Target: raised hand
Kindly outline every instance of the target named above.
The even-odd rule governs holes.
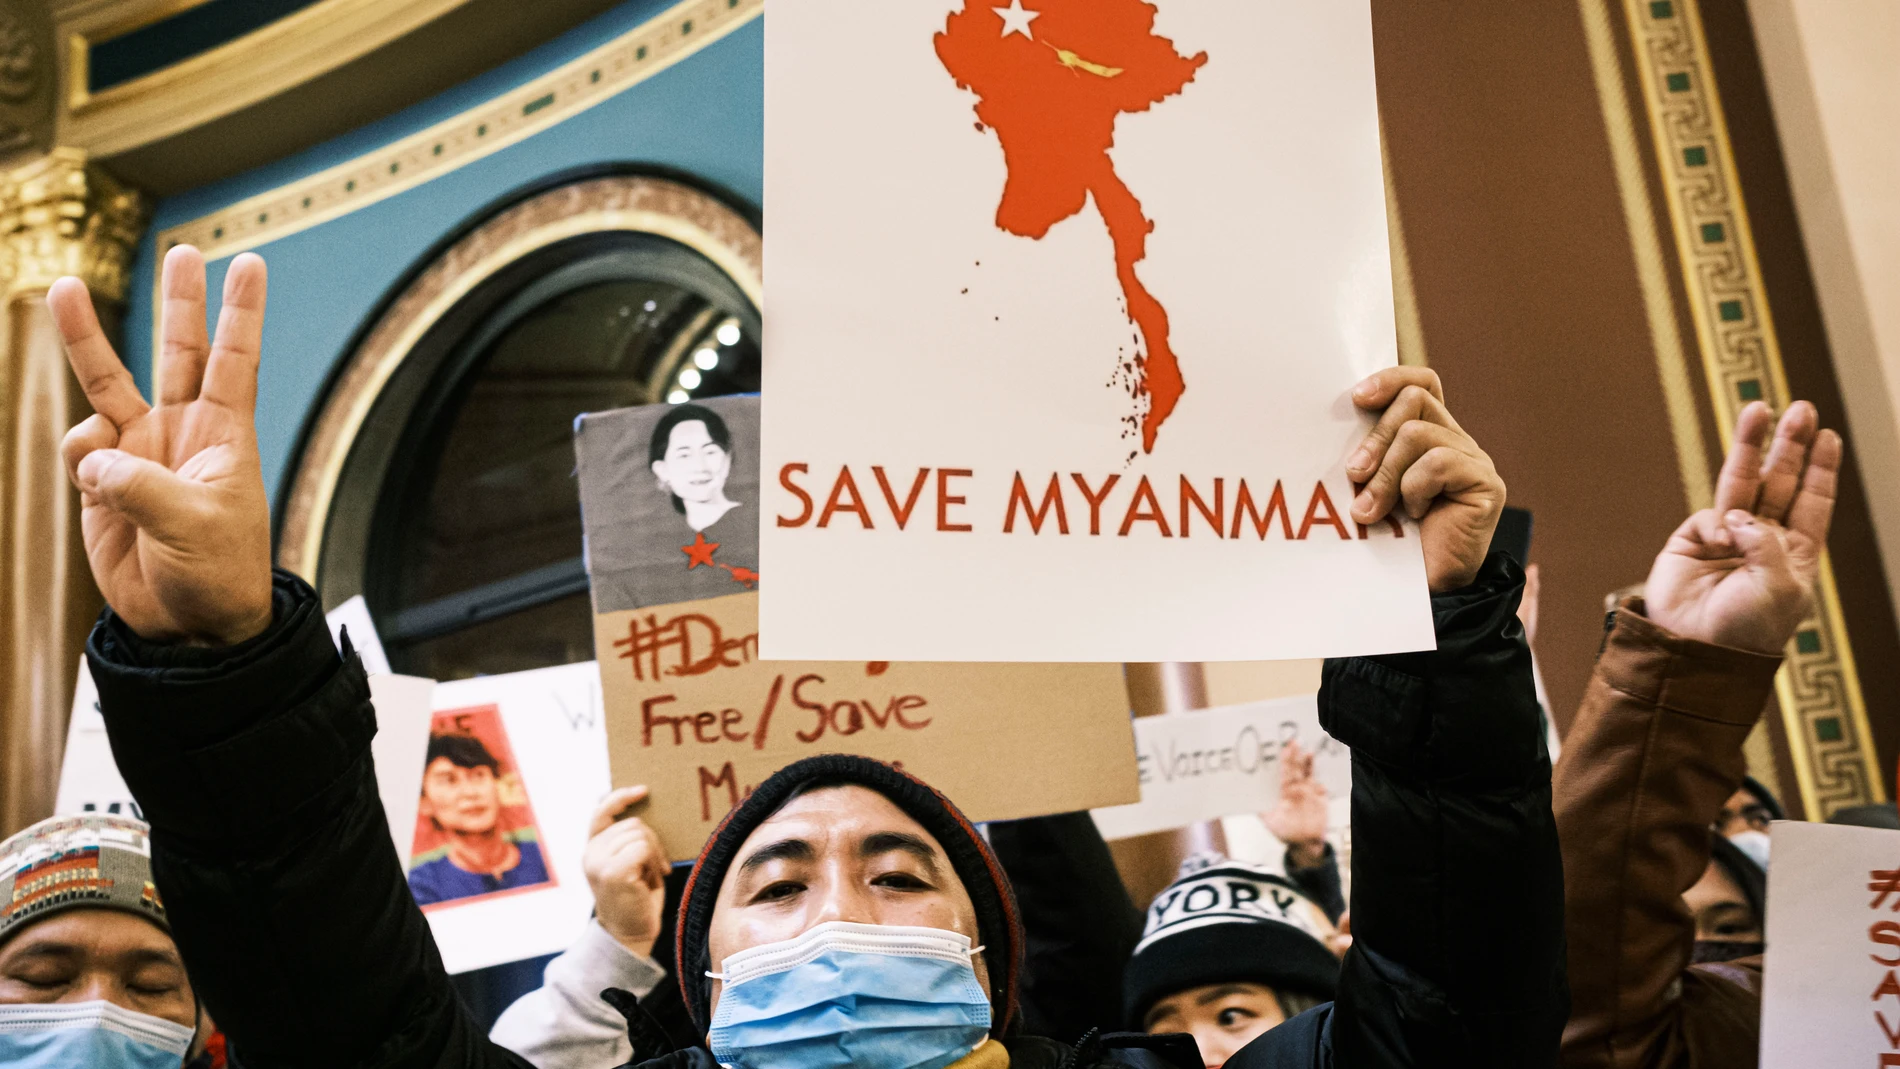
[[[635,785],[610,792],[595,811],[583,860],[583,870],[595,897],[597,919],[607,933],[628,950],[641,957],[649,957],[662,925],[668,857],[658,835],[640,818],[623,815],[630,807],[647,798],[648,788]]]
[[[1483,564],[1506,497],[1505,486],[1489,457],[1448,413],[1438,375],[1427,368],[1405,367],[1388,368],[1360,382],[1351,394],[1355,407],[1380,414],[1377,424],[1347,462],[1348,476],[1364,486],[1349,509],[1355,522],[1368,525],[1381,521],[1397,507],[1420,524],[1429,587],[1436,594],[1470,585]]]
[[[165,258],[162,281],[163,305],[156,407],[147,404],[101,329],[84,283],[70,276],[57,281],[46,296],[75,374],[96,413],[68,432],[62,447],[69,474],[81,493],[84,542],[94,577],[107,602],[136,634],[156,641],[218,646],[237,644],[264,631],[272,620],[269,516],[256,442],[254,412],[266,287],[265,262],[253,253],[236,257],[228,272],[215,342],[207,339],[204,262],[197,249],[178,245]]]
[[[1314,756],[1294,741],[1288,741],[1281,755],[1281,776],[1278,799],[1272,808],[1261,814],[1261,819],[1271,833],[1290,848],[1295,863],[1303,867],[1310,867],[1319,863],[1324,857],[1328,812],[1326,788],[1313,775]]]
[[[1646,613],[1651,620],[1684,638],[1766,654],[1779,654],[1808,612],[1833,509],[1843,446],[1838,433],[1819,429],[1818,413],[1805,400],[1792,405],[1780,420],[1764,459],[1763,448],[1774,420],[1769,407],[1756,401],[1739,413],[1735,436],[1717,483],[1714,507],[1693,514],[1674,532],[1653,566],[1645,586]]]

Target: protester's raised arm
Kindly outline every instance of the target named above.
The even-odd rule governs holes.
[[[1761,403],[1744,408],[1718,484],[1715,506],[1690,516],[1658,555],[1641,598],[1619,608],[1555,773],[1555,810],[1563,846],[1573,1014],[1563,1037],[1565,1069],[1614,1069],[1682,1064],[1754,1064],[1758,1039],[1759,964],[1737,963],[1718,974],[1689,969],[1696,927],[1682,896],[1709,867],[1711,822],[1747,771],[1741,745],[1767,703],[1782,651],[1806,613],[1830,519],[1843,447],[1837,434],[1820,430],[1812,405],[1791,405],[1768,446],[1772,415]]]
[[[621,1064],[634,1053],[626,1018],[601,993],[614,988],[636,999],[644,998],[666,980],[666,973],[651,956],[663,919],[667,854],[655,830],[629,811],[648,797],[645,785],[612,790],[595,810],[582,866],[594,897],[596,915],[577,942],[547,965],[543,986],[523,995],[502,1014],[488,1035],[492,1041],[523,1056],[538,1069],[600,1069]]]
[[[395,1069],[520,1069],[527,1064],[483,1038],[456,999],[424,919],[409,893],[380,802],[369,746],[376,722],[360,661],[338,657],[315,594],[300,579],[270,570],[267,509],[258,466],[253,417],[264,294],[263,261],[242,255],[231,266],[216,343],[205,342],[203,264],[196,250],[181,246],[167,255],[158,405],[147,408],[101,334],[82,285],[62,279],[48,296],[77,373],[99,413],[68,435],[66,460],[82,494],[88,558],[109,605],[86,647],[116,762],[152,827],[153,872],[195,990],[247,1064]]]
[[[1549,767],[1526,647],[1515,612],[1523,578],[1513,562],[1488,550],[1506,492],[1489,458],[1450,416],[1436,376],[1424,368],[1393,368],[1365,381],[1354,393],[1355,404],[1379,414],[1378,425],[1347,463],[1351,476],[1367,485],[1352,507],[1355,521],[1373,524],[1397,507],[1419,522],[1437,637],[1436,651],[1326,662],[1319,702],[1322,727],[1353,750],[1353,943],[1343,962],[1336,1001],[1326,1015],[1271,1031],[1228,1063],[1234,1069],[1274,1065],[1277,1044],[1299,1044],[1303,1030],[1323,1029],[1335,1065],[1533,1067],[1553,1064],[1565,1011],[1560,861],[1549,801]]]

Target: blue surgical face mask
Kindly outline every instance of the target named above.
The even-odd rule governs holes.
[[[13,1069],[65,1069],[82,1066],[92,1069],[180,1069],[193,1040],[196,1030],[102,1001],[71,1004],[0,1005],[0,1064]]]
[[[855,1065],[875,1069],[943,1069],[984,1043],[991,1024],[990,999],[975,975],[969,938],[947,930],[831,922],[813,928],[794,939],[756,947],[727,956],[721,972],[707,974],[724,982],[708,1038],[715,1059],[734,1069],[825,1069]]]

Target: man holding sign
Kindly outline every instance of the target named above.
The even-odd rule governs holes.
[[[68,435],[65,458],[83,499],[88,558],[109,606],[87,647],[106,721],[128,785],[153,824],[154,871],[194,984],[243,1057],[258,1064],[453,1069],[526,1064],[480,1036],[455,996],[389,843],[368,749],[375,722],[360,662],[337,658],[313,590],[290,574],[273,574],[253,415],[265,288],[264,261],[247,253],[231,263],[215,345],[205,337],[202,258],[187,245],[166,254],[164,352],[157,407],[148,406],[105,339],[82,283],[62,278],[47,298],[95,414]],[[1232,1065],[1548,1065],[1564,1013],[1558,859],[1528,653],[1513,614],[1522,577],[1506,558],[1486,555],[1505,491],[1488,458],[1451,418],[1432,372],[1397,367],[1361,383],[1351,400],[1380,419],[1347,465],[1366,490],[1352,504],[1354,518],[1374,524],[1397,508],[1419,521],[1438,637],[1438,651],[1328,663],[1321,699],[1323,726],[1355,750],[1356,943],[1343,964],[1338,1002],[1305,1013],[1236,1056]],[[838,1052],[773,1024],[785,1016],[853,1032],[859,1003],[893,1010],[863,1064],[905,1066],[1157,1065],[1147,1050],[1067,1052],[1013,1036],[1018,944],[1010,892],[985,844],[945,798],[900,771],[865,758],[812,757],[767,780],[718,828],[694,874],[678,926],[682,993],[722,1060],[737,1066],[841,1064]],[[665,1063],[709,1065],[697,1047]]]

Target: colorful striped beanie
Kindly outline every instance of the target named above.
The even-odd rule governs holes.
[[[142,821],[118,815],[91,814],[44,819],[0,843],[0,944],[29,923],[66,910],[80,908],[115,909],[140,915],[169,933],[169,925],[152,876],[149,826]]]

